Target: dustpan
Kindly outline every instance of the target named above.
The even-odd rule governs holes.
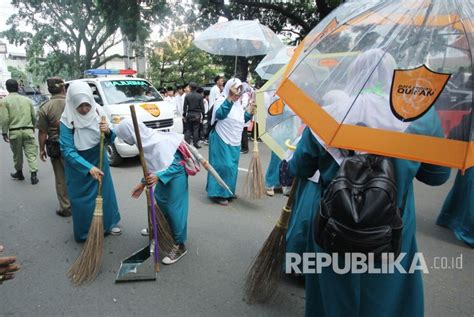
[[[141,249],[122,261],[118,272],[115,281],[117,283],[125,282],[142,281],[147,281],[156,280],[155,262],[153,256],[153,252],[154,248],[153,243]]]

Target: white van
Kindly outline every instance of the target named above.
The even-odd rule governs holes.
[[[113,125],[117,124],[123,119],[131,116],[129,106],[133,104],[137,113],[138,119],[143,122],[150,128],[162,130],[171,130],[182,134],[183,128],[182,119],[176,109],[176,106],[164,100],[157,90],[145,79],[121,76],[108,76],[106,77],[101,77],[80,79],[66,82],[66,88],[71,82],[78,81],[88,82],[93,92],[96,102],[103,107],[103,109]],[[133,157],[139,154],[136,146],[130,146],[117,137],[112,145],[106,147],[108,157],[111,166],[117,166],[122,162],[122,158]]]

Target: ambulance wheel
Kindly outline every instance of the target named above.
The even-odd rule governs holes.
[[[112,144],[106,146],[107,155],[109,160],[109,165],[112,166],[117,166],[121,164],[123,160],[123,159],[119,154],[114,144]]]

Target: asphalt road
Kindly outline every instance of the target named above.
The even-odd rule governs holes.
[[[0,285],[0,316],[58,316],[160,315],[175,316],[302,316],[304,312],[304,287],[290,279],[282,281],[277,297],[270,304],[249,306],[242,300],[242,288],[246,269],[273,227],[285,200],[281,193],[274,197],[252,202],[240,198],[225,208],[209,202],[205,194],[206,172],[189,178],[190,206],[188,228],[188,255],[172,266],[162,266],[156,281],[115,284],[114,280],[121,260],[147,244],[147,239],[138,234],[146,223],[146,199],[134,200],[130,198],[131,187],[142,177],[138,159],[128,159],[121,167],[111,168],[122,219],[123,235],[106,237],[102,272],[92,284],[78,288],[73,286],[66,276],[67,270],[82,248],[73,240],[72,221],[54,215],[57,204],[54,188],[54,177],[50,163],[40,163],[39,184],[33,187],[28,180],[21,182],[11,180],[9,174],[13,166],[8,145],[2,142],[0,146],[0,244],[5,245],[4,255],[16,254],[22,268],[15,280]],[[434,188],[416,183],[418,246],[431,268],[435,257],[456,257],[462,254],[462,269],[431,269],[429,274],[424,275],[426,316],[472,316],[474,312],[474,251],[456,240],[449,230],[436,226],[434,222],[453,180],[453,176],[444,186]],[[266,168],[270,158],[269,150],[262,144],[261,149],[262,165]],[[251,157],[251,153],[241,156],[240,168],[247,169]],[[240,170],[239,174],[238,195],[242,190],[245,170]],[[207,155],[207,147],[200,150]]]

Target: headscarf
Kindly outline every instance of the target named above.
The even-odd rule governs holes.
[[[233,104],[231,110],[226,118],[217,122],[216,127],[216,131],[224,142],[232,146],[239,146],[241,143],[241,136],[244,125],[244,115],[245,111],[242,104],[242,97]],[[212,126],[216,120],[216,113],[228,97],[230,92],[231,87],[238,87],[242,86],[242,82],[236,78],[230,78],[227,82],[221,94],[217,99],[214,105],[213,113],[211,123]]]
[[[172,163],[174,159],[174,155],[184,138],[183,135],[173,132],[165,132],[156,130],[149,128],[143,123],[139,121],[140,136],[144,152],[144,155],[148,170],[150,173],[154,173],[162,171],[169,167]],[[130,145],[136,144],[136,138],[132,118],[126,118],[120,122],[115,131],[118,137],[126,143]]]
[[[101,116],[105,116],[104,112],[100,106],[95,103],[90,86],[84,82],[78,81],[70,84],[67,91],[65,108],[60,120],[67,128],[74,129],[74,144],[78,151],[83,151],[92,148],[98,144],[100,140],[100,131],[99,124],[101,120]],[[91,107],[90,111],[84,115],[80,114],[76,109],[83,103],[88,103]]]
[[[364,126],[375,129],[379,129],[391,131],[402,132],[406,130],[409,124],[400,120],[394,116],[391,110],[389,96],[394,71],[397,66],[393,56],[380,49],[371,49],[358,56],[348,69],[348,81],[343,91],[339,90],[332,90],[325,94],[322,99],[323,103],[323,109],[327,112],[340,123],[347,125],[357,125]],[[318,140],[335,159],[340,165],[344,157],[343,153],[339,150],[334,148],[328,148],[322,140],[313,131],[313,133]]]

